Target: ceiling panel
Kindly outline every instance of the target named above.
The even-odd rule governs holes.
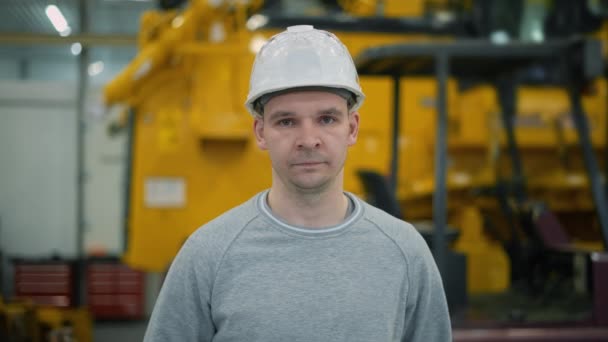
[[[45,13],[46,5],[53,4],[58,7],[66,19],[73,33],[80,32],[79,21],[79,4],[81,0],[0,0],[0,32],[19,32],[53,34],[57,33]],[[143,11],[156,8],[156,1],[148,0],[82,0],[87,5],[89,33],[110,34],[127,34],[132,35],[136,34],[139,28],[139,18]]]
[[[156,1],[144,1],[104,0],[96,0],[89,10],[89,27],[91,32],[103,34],[128,34],[135,35],[139,30],[139,18],[144,11],[156,8]]]
[[[158,0],[149,1],[135,0],[0,0],[0,35],[9,36],[14,33],[29,33],[49,35],[59,35],[45,13],[46,7],[51,4],[56,5],[61,11],[72,31],[72,36],[80,33],[79,21],[80,6],[82,2],[87,5],[89,34],[105,34],[135,36],[139,29],[139,18],[144,11],[155,8]],[[13,43],[9,44],[0,44],[0,63],[7,65],[20,65],[20,67],[34,66],[41,62],[68,63],[72,66],[70,70],[75,68],[78,59],[71,51],[71,44],[36,44]],[[90,62],[103,61],[108,65],[126,65],[136,54],[136,46],[93,46],[90,51]]]
[[[45,13],[46,6],[50,4],[54,4],[59,8],[74,32],[79,31],[78,20],[78,0],[59,0],[55,1],[39,0],[0,0],[0,32],[7,32],[47,33],[50,34],[57,33]]]

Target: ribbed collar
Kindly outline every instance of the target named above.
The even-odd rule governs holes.
[[[343,222],[337,225],[324,228],[309,228],[290,224],[275,215],[274,214],[268,204],[267,199],[269,190],[262,191],[264,192],[259,193],[256,201],[259,211],[274,224],[288,233],[312,238],[317,237],[323,237],[339,235],[345,231],[362,215],[363,207],[358,198],[349,192],[344,192],[351,202],[353,206],[351,214],[347,216]]]

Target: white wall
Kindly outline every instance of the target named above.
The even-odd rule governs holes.
[[[76,58],[72,56],[69,58],[64,59],[55,57],[49,58],[31,58],[27,59],[27,69],[26,67],[27,78],[32,79],[46,81],[55,81],[66,82],[70,81],[74,82],[77,78],[78,72],[78,66]]]
[[[65,256],[74,256],[76,252],[75,192],[76,182],[75,87],[71,84],[62,83],[20,82],[1,82],[0,87],[0,215],[2,222],[0,244],[6,255],[13,256],[48,256],[53,253]]]
[[[0,78],[11,79],[18,79],[19,77],[19,64],[17,60],[13,59],[4,58],[0,58]]]
[[[66,257],[75,257],[77,252],[76,193],[77,162],[76,157],[76,89],[74,83],[38,81],[0,81],[0,247],[7,256],[46,257],[56,254]],[[122,208],[124,201],[125,134],[111,138],[106,134],[106,126],[118,112],[105,115],[99,103],[100,88],[92,89],[88,97],[85,121],[85,183],[84,192],[85,250],[101,249],[112,255],[120,255],[123,247],[123,229]]]

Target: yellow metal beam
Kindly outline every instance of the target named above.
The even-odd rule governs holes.
[[[119,35],[97,34],[79,34],[63,37],[56,34],[24,33],[4,33],[0,33],[0,44],[13,45],[47,44],[54,45],[65,45],[78,42],[84,46],[97,46],[101,45],[124,46],[137,46],[137,37],[134,35]]]

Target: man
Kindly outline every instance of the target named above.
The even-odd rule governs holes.
[[[359,125],[359,108],[364,98],[352,59],[346,48],[333,34],[306,26],[294,26],[270,39],[257,55],[252,72],[250,90],[246,105],[254,117],[254,135],[259,148],[268,151],[272,164],[272,187],[205,225],[191,235],[174,260],[159,296],[144,341],[265,341],[350,341],[451,341],[450,319],[440,276],[425,242],[413,227],[367,204],[343,189],[343,168],[348,148],[356,142]]]

